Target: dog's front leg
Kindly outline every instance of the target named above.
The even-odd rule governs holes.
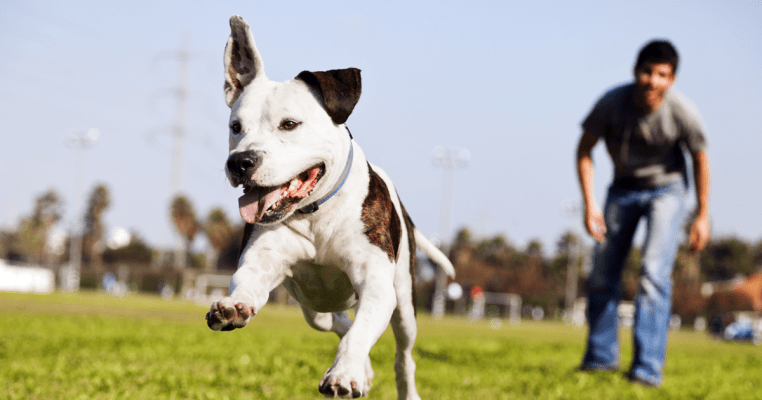
[[[359,300],[352,326],[340,341],[336,357],[332,367],[327,370],[319,385],[319,391],[325,395],[336,396],[343,398],[354,398],[367,395],[370,387],[369,377],[366,372],[367,359],[371,348],[388,326],[392,314],[396,306],[395,293],[393,283],[392,268],[373,266],[364,268],[349,274],[359,296]]]
[[[297,246],[283,238],[282,230],[272,230],[270,231],[258,231],[250,240],[239,260],[239,268],[233,276],[230,285],[230,295],[217,302],[213,303],[210,310],[206,316],[207,324],[211,329],[226,331],[244,327],[254,315],[262,309],[268,300],[270,292],[283,282],[290,266],[299,255],[294,252],[283,251],[284,246],[292,248]]]
[[[210,311],[206,315],[207,324],[211,329],[219,331],[227,331],[244,327],[256,313],[263,308],[269,297],[269,293],[283,281],[284,275],[281,268],[262,268],[261,264],[256,266],[239,268],[232,278],[230,286],[230,295],[212,304]],[[277,269],[281,269],[281,273],[277,273]]]

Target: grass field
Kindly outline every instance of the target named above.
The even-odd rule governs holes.
[[[332,363],[338,341],[336,335],[312,331],[295,308],[267,305],[245,329],[228,332],[211,332],[204,323],[206,308],[185,302],[135,295],[122,299],[94,293],[38,295],[0,293],[0,398],[33,399],[320,399],[316,386],[325,369]],[[684,331],[671,333],[663,388],[653,390],[628,383],[621,373],[576,373],[583,348],[585,330],[550,322],[529,322],[492,329],[488,322],[472,323],[462,318],[447,318],[437,321],[421,314],[416,352],[418,390],[425,399],[762,399],[762,346],[714,341],[705,334]],[[376,375],[369,399],[396,399],[393,368],[394,341],[389,329],[370,352]],[[631,358],[630,331],[623,331],[623,367]]]

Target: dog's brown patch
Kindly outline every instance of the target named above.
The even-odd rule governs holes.
[[[398,256],[401,237],[401,223],[391,198],[387,185],[379,175],[368,165],[370,178],[368,194],[363,203],[361,217],[365,227],[365,233],[371,243],[377,246],[387,253],[389,258],[392,262],[396,261]]]

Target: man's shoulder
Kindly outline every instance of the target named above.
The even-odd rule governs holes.
[[[688,149],[693,153],[700,151],[706,147],[706,128],[695,104],[681,93],[673,89],[670,89],[664,99],[668,102],[670,116],[676,123],[685,138],[688,145]]]
[[[696,106],[691,100],[678,90],[671,88],[665,96],[665,99],[668,103],[674,117],[679,118],[698,118],[699,116],[698,108]]]
[[[605,92],[604,97],[610,96],[614,96],[619,97],[632,93],[635,85],[631,82],[629,83],[624,83],[613,87],[609,89]]]
[[[614,87],[606,91],[601,97],[598,101],[598,104],[602,106],[615,106],[618,108],[623,103],[631,99],[634,87],[632,83],[622,84]]]
[[[608,128],[611,124],[620,119],[620,117],[632,101],[632,96],[633,84],[624,84],[612,88],[605,92],[598,100],[583,122],[582,126],[584,130],[598,136],[604,136],[608,133]]]

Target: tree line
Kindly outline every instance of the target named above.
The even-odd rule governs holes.
[[[456,281],[466,288],[478,286],[487,291],[520,294],[526,303],[540,305],[551,313],[562,308],[570,264],[575,265],[578,276],[578,292],[583,295],[590,249],[582,247],[582,237],[571,231],[562,232],[548,255],[541,240],[532,240],[522,249],[503,235],[476,239],[466,227],[457,232],[450,245],[449,255],[457,271]],[[200,219],[190,199],[183,195],[176,195],[168,206],[168,213],[182,241],[182,251],[163,261],[169,268],[204,271],[235,270],[244,224],[232,222],[221,208],[213,208]],[[700,286],[703,282],[727,280],[756,273],[762,264],[762,241],[752,242],[733,236],[712,238],[703,253],[694,254],[685,246],[681,246],[675,262],[675,311],[689,316],[701,308]],[[70,237],[56,249],[51,242],[51,232],[61,219],[64,207],[63,199],[53,188],[36,197],[30,214],[23,216],[15,227],[7,227],[0,231],[0,257],[16,262],[54,267],[70,262]],[[111,196],[106,184],[96,184],[89,194],[83,219],[81,255],[83,269],[92,272],[96,278],[117,265],[156,265],[161,252],[142,239],[139,232],[132,232],[129,242],[118,247],[108,247],[104,216],[111,204]],[[633,248],[623,273],[623,299],[628,300],[633,298],[637,289],[640,261],[640,249]],[[207,251],[194,251],[192,244],[199,235],[204,235],[210,247]]]
[[[168,213],[178,234],[182,239],[182,251],[179,257],[172,255],[168,262],[178,269],[191,268],[202,270],[235,269],[237,265],[238,243],[242,238],[243,224],[233,224],[221,208],[212,208],[203,219],[199,218],[190,199],[184,195],[176,195],[169,205]],[[55,189],[51,189],[36,197],[30,214],[22,217],[18,224],[0,229],[0,257],[13,262],[56,267],[71,260],[72,234],[67,235],[64,241],[57,243],[52,234],[56,226],[61,220],[64,209],[64,201]],[[83,268],[99,275],[114,264],[145,265],[155,263],[161,252],[143,239],[139,232],[130,232],[130,241],[117,247],[107,245],[108,241],[104,217],[112,202],[108,186],[101,183],[94,186],[88,195],[86,208],[81,220],[81,258]],[[210,247],[209,251],[194,252],[192,244],[199,235],[205,235]]]
[[[581,246],[581,236],[571,231],[564,232],[556,242],[553,252],[548,256],[544,255],[543,244],[538,240],[532,240],[523,248],[519,248],[502,235],[481,239],[475,239],[467,228],[463,228],[456,234],[449,255],[456,268],[457,281],[467,288],[477,286],[486,291],[519,294],[525,303],[540,305],[551,314],[560,313],[564,306],[565,292],[570,262],[577,267],[570,270],[577,272],[577,293],[584,296],[592,248]],[[752,243],[734,236],[712,238],[704,251],[699,254],[692,252],[687,244],[681,245],[675,263],[674,271],[673,310],[687,322],[702,313],[708,299],[701,293],[701,285],[706,282],[727,281],[759,272],[762,265],[762,240]],[[633,300],[637,291],[641,262],[641,249],[634,246],[629,255],[622,274],[623,286],[622,300]]]

